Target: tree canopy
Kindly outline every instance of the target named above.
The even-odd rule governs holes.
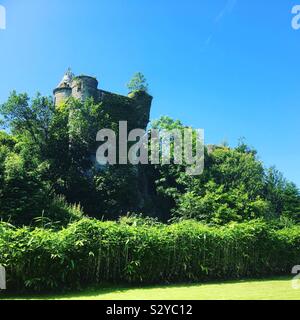
[[[109,167],[99,168],[95,162],[96,140],[97,131],[102,128],[117,128],[117,124],[113,122],[103,105],[90,99],[84,102],[70,99],[56,109],[51,98],[38,95],[31,100],[27,94],[18,94],[13,91],[6,103],[0,106],[0,115],[7,131],[0,131],[0,219],[18,225],[28,225],[47,221],[64,225],[85,215],[110,220],[132,213],[148,215],[164,221],[194,219],[210,224],[224,224],[234,221],[240,222],[258,218],[273,220],[288,219],[294,223],[300,223],[300,194],[296,185],[288,181],[274,168],[265,168],[254,150],[242,142],[235,149],[222,145],[205,149],[205,169],[201,176],[189,176],[184,165],[169,165],[125,166],[118,165]],[[152,122],[152,127],[159,130],[185,129],[181,121],[175,121],[167,116]],[[146,89],[144,78],[139,75],[132,83],[131,89],[136,90]]]

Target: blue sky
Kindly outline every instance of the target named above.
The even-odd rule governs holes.
[[[49,96],[69,65],[76,74],[89,74],[97,77],[101,88],[123,94],[127,93],[126,84],[134,72],[141,71],[147,77],[154,100],[151,119],[166,115],[182,120],[185,124],[205,129],[207,143],[217,143],[225,141],[234,146],[241,137],[245,137],[248,143],[257,149],[266,166],[275,165],[291,180],[300,185],[300,152],[298,148],[300,133],[300,79],[299,74],[300,30],[296,31],[291,28],[291,8],[300,1],[278,0],[183,0],[84,0],[0,0],[7,10],[7,29],[0,32],[0,103],[4,102],[11,90],[33,94],[37,91]]]

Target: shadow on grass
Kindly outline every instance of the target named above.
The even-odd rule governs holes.
[[[189,288],[193,288],[201,286],[210,286],[232,284],[255,283],[263,282],[280,281],[284,282],[292,278],[288,276],[278,276],[276,277],[272,277],[260,279],[250,278],[248,279],[246,278],[238,280],[217,280],[205,282],[197,283],[187,283],[167,284],[145,285],[130,286],[128,285],[103,285],[101,288],[97,287],[92,287],[76,291],[77,292],[72,291],[64,293],[55,293],[47,294],[43,293],[39,294],[20,294],[12,295],[10,292],[9,294],[2,292],[0,294],[0,300],[56,300],[73,299],[80,298],[84,296],[86,298],[98,296],[101,298],[101,295],[116,293],[125,293],[131,290],[172,289]]]

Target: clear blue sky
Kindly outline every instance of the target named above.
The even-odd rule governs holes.
[[[12,88],[31,95],[38,91],[49,96],[69,65],[75,73],[95,75],[99,79],[101,88],[123,94],[127,94],[125,85],[135,71],[140,71],[146,74],[154,100],[151,119],[166,115],[182,120],[185,124],[205,129],[207,143],[218,143],[226,140],[231,145],[235,145],[240,137],[245,137],[250,145],[257,149],[266,166],[275,165],[289,179],[295,181],[300,187],[300,152],[299,148],[300,126],[300,79],[299,74],[300,32],[291,28],[291,8],[298,1],[280,0],[162,0],[0,0],[7,10],[7,29],[0,32],[0,103],[4,102]]]

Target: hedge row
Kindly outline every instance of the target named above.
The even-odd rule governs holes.
[[[243,277],[254,277],[290,273],[293,266],[300,263],[300,227],[280,230],[274,230],[265,223],[260,221],[232,225],[220,228],[209,227],[193,221],[188,221],[172,225],[142,226],[137,227],[113,222],[102,222],[88,219],[84,219],[58,232],[41,229],[31,230],[27,228],[16,229],[4,223],[0,224],[0,263],[7,267],[8,288],[13,291],[29,290],[34,291],[75,289],[91,285],[100,285],[104,283],[156,283],[209,280],[214,279],[231,279]]]

